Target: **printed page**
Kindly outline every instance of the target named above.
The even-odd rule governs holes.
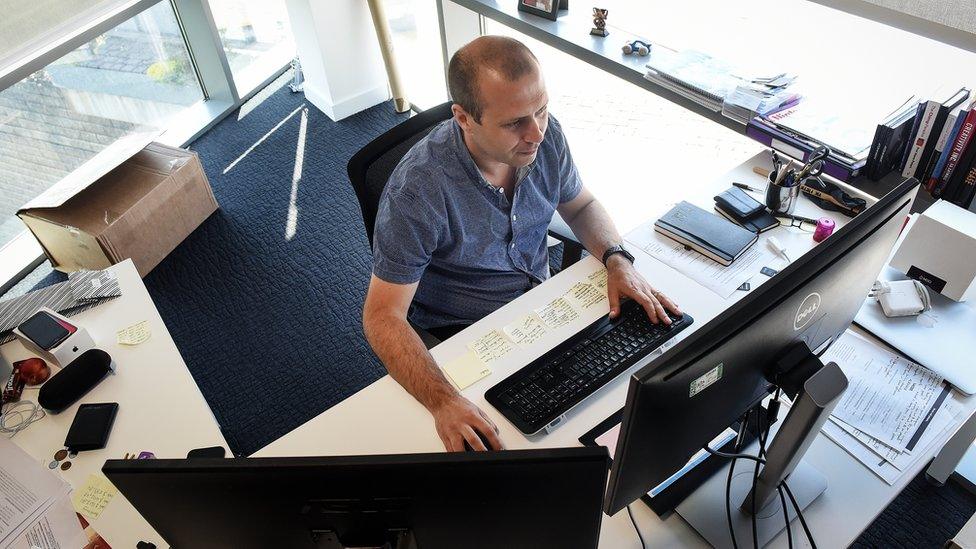
[[[68,493],[70,487],[66,482],[43,467],[30,456],[6,437],[0,437],[0,547],[4,547],[13,539],[18,537],[28,525],[32,523],[58,498]]]
[[[924,432],[925,422],[931,418],[949,394],[942,377],[849,331],[832,344],[820,359],[824,362],[835,361],[849,379],[849,385],[833,413],[838,419],[899,451],[912,450]]]

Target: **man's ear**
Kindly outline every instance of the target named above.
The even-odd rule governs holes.
[[[459,104],[456,103],[452,105],[452,111],[454,118],[462,129],[463,130],[468,130],[474,123],[473,117],[462,108]]]

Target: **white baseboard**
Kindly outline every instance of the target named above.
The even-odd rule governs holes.
[[[306,80],[304,88],[304,92],[307,100],[331,119],[337,121],[389,100],[391,98],[388,86],[385,84],[333,103],[329,95],[319,90]]]

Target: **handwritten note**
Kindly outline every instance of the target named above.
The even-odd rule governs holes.
[[[535,310],[542,321],[550,328],[554,329],[569,323],[578,318],[579,314],[572,306],[568,300],[563,297],[559,297],[544,307]]]
[[[606,290],[608,285],[608,273],[606,269],[602,268],[597,271],[588,275],[588,279],[591,283],[599,288]]]
[[[148,326],[148,321],[142,321],[117,332],[117,342],[121,345],[128,345],[132,346],[141,344],[151,337],[151,333]]]
[[[509,353],[515,348],[512,343],[504,334],[497,330],[493,330],[480,338],[468,344],[468,347],[483,363],[487,364]]]
[[[470,351],[452,361],[442,368],[459,390],[463,390],[492,373],[492,371],[486,364],[481,361],[473,351]]]
[[[72,500],[75,510],[91,520],[97,519],[116,494],[118,489],[105,477],[98,473],[92,473],[88,478],[84,486],[73,493]]]
[[[603,292],[595,286],[591,284],[583,282],[577,282],[566,294],[579,304],[583,309],[587,309],[592,306],[608,300],[607,299],[607,294],[604,288]]]
[[[547,332],[546,328],[541,319],[536,314],[530,314],[510,324],[504,328],[505,333],[517,344],[523,346],[528,346],[544,336]]]

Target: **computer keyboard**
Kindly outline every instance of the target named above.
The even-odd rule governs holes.
[[[621,305],[621,314],[615,319],[604,316],[566,341],[491,388],[485,394],[486,400],[525,434],[535,434],[548,425],[692,323],[693,319],[689,315],[677,316],[668,313],[673,323],[669,326],[662,323],[652,324],[640,304],[628,299]]]

